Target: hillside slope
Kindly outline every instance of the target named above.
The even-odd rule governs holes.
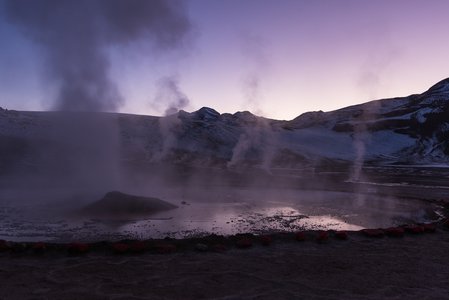
[[[423,93],[406,97],[378,100],[329,112],[307,112],[290,121],[279,121],[256,116],[248,112],[238,112],[234,114],[221,114],[211,108],[203,108],[191,113],[180,111],[176,114],[162,117],[107,113],[44,112],[25,112],[0,109],[0,168],[3,174],[14,171],[47,168],[56,171],[66,165],[94,165],[100,168],[112,165],[112,161],[152,163],[161,162],[225,168],[235,168],[253,166],[264,168],[293,168],[332,163],[420,164],[447,163],[449,159],[449,79],[445,79]]]

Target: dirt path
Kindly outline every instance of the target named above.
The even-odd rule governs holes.
[[[245,250],[234,249],[223,253],[199,253],[191,251],[165,255],[147,254],[130,256],[108,255],[92,253],[82,257],[54,256],[19,256],[8,253],[0,254],[0,299],[233,299],[443,299],[449,299],[449,232],[441,231],[417,236],[408,235],[403,238],[391,238],[371,239],[352,232],[348,241],[331,240],[323,245],[313,241],[276,243],[268,248],[259,246]]]

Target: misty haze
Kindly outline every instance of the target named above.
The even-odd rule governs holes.
[[[436,271],[449,262],[443,252],[448,247],[449,138],[449,78],[444,67],[419,80],[408,76],[400,84],[391,69],[407,71],[400,61],[414,57],[386,37],[404,29],[394,17],[403,12],[395,4],[384,12],[387,1],[366,5],[349,0],[342,1],[369,21],[348,20],[350,13],[322,0],[323,7],[301,1],[266,2],[149,0],[0,0],[0,35],[8,44],[0,55],[0,261],[5,262],[5,274],[29,267],[33,272],[17,281],[30,287],[17,292],[12,274],[5,277],[8,286],[0,296],[18,300],[38,294],[46,299],[200,299],[359,299],[446,298],[448,271]],[[36,280],[40,259],[50,270],[43,281]],[[392,28],[370,25],[371,19],[383,18]],[[127,278],[120,278],[113,269],[119,264]],[[423,273],[436,281],[418,282]],[[304,12],[324,20],[319,25]],[[171,289],[171,280],[186,292]],[[352,64],[346,52],[357,53]],[[405,281],[405,272],[414,278],[412,283]],[[335,45],[334,53],[327,52],[329,43]],[[72,287],[65,290],[56,287],[61,283]],[[75,269],[65,269],[71,258]],[[276,275],[266,277],[265,267]],[[17,262],[9,261],[10,256],[23,259]],[[149,277],[146,267],[156,271]],[[232,25],[222,24],[224,16]],[[344,68],[336,62],[349,62]],[[420,265],[409,262],[424,259]],[[416,3],[416,12],[424,8]],[[335,76],[329,81],[326,72]]]

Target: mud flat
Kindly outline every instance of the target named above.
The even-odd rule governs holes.
[[[434,222],[441,218],[445,211],[441,205],[415,199],[400,198],[384,195],[316,190],[239,188],[226,186],[186,190],[173,188],[156,195],[161,199],[168,199],[169,203],[158,199],[133,196],[115,192],[92,198],[96,201],[80,208],[65,209],[67,203],[75,205],[77,201],[58,200],[48,204],[29,201],[26,196],[21,202],[6,198],[0,204],[0,239],[25,242],[71,242],[75,241],[90,242],[107,240],[112,241],[127,239],[183,238],[208,234],[227,235],[242,233],[254,233],[293,232],[301,230],[357,230],[365,228],[389,227],[405,224]]]

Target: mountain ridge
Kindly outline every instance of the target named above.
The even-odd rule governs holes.
[[[95,156],[104,151],[110,151],[115,147],[119,148],[116,158],[121,161],[129,161],[145,163],[163,163],[209,166],[224,168],[255,166],[261,168],[295,168],[330,162],[389,164],[410,164],[449,163],[449,77],[437,83],[421,94],[371,101],[327,112],[319,111],[304,113],[291,120],[277,120],[257,116],[248,111],[221,114],[212,108],[203,107],[193,112],[180,111],[172,115],[161,117],[115,113],[24,112],[0,109],[0,167],[13,170],[16,166],[26,167],[47,164],[49,153],[54,153],[55,159],[65,163],[70,157]],[[58,154],[63,152],[71,153],[73,147],[85,154],[70,155]]]

